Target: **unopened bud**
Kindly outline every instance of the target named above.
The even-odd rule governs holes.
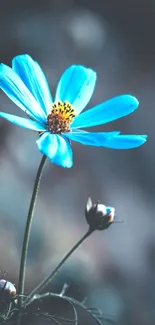
[[[10,282],[3,279],[1,279],[0,282],[0,301],[6,301],[10,300],[14,297],[16,296],[16,289],[14,285]]]
[[[89,197],[86,205],[85,214],[87,222],[89,225],[91,229],[98,230],[103,230],[107,228],[113,223],[115,214],[115,210],[113,207],[109,207],[99,203],[99,200],[96,204],[92,204],[92,202],[90,198]]]

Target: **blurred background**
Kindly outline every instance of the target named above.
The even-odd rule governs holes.
[[[102,148],[86,147],[73,142],[74,160],[74,167],[68,170],[52,165],[47,161],[44,171],[35,213],[29,249],[26,279],[26,291],[28,292],[44,278],[61,259],[68,250],[86,231],[87,225],[84,218],[84,208],[89,195],[95,203],[99,199],[102,203],[115,207],[118,220],[124,220],[124,224],[114,224],[104,232],[95,232],[70,259],[48,289],[57,292],[61,291],[63,283],[67,281],[70,285],[67,293],[81,300],[87,296],[89,306],[99,308],[107,315],[111,315],[115,320],[124,325],[155,324],[155,203],[154,194],[155,173],[154,126],[155,114],[154,110],[155,90],[155,2],[151,0],[46,0],[42,1],[32,0],[23,1],[17,0],[1,0],[0,23],[0,62],[10,65],[12,58],[18,54],[28,53],[41,65],[47,77],[53,94],[61,74],[70,64],[83,64],[97,71],[98,77],[95,92],[87,108],[120,94],[129,93],[137,97],[140,102],[139,109],[131,115],[91,130],[104,131],[120,130],[124,133],[139,134],[148,134],[149,138],[145,145],[136,149],[125,151]],[[14,126],[1,118],[0,123],[0,219],[0,269],[8,271],[7,278],[17,284],[23,234],[35,176],[41,157],[36,145],[36,133]],[[22,116],[22,111],[11,102],[1,90],[0,95],[1,111],[8,112]]]

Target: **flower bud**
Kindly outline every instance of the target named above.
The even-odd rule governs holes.
[[[10,282],[3,279],[1,279],[0,282],[0,301],[8,301],[12,300],[12,298],[16,296],[16,289],[14,285]]]
[[[98,230],[103,230],[107,228],[113,223],[115,214],[115,210],[113,207],[109,207],[99,203],[99,200],[96,204],[92,204],[92,202],[90,198],[89,197],[86,205],[85,214],[87,222],[89,225],[91,229]]]

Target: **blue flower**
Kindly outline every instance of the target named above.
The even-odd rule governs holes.
[[[3,64],[0,65],[0,87],[14,103],[22,109],[27,114],[28,118],[23,118],[2,112],[0,112],[0,116],[17,125],[25,128],[39,132],[39,137],[36,142],[40,152],[48,157],[50,161],[60,166],[70,168],[73,164],[72,149],[70,144],[70,140],[79,142],[85,145],[100,146],[117,149],[128,149],[140,146],[146,141],[147,135],[121,135],[119,131],[109,132],[87,132],[80,129],[104,124],[132,113],[138,106],[138,102],[136,98],[130,95],[122,95],[109,100],[81,113],[88,103],[93,93],[96,81],[96,73],[91,69],[86,68],[80,65],[72,65],[62,74],[57,87],[54,102],[45,75],[37,62],[32,59],[29,55],[19,55],[13,59],[11,68]]]

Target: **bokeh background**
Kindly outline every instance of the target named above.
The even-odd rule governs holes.
[[[48,0],[40,1],[0,0],[0,62],[10,65],[13,57],[18,54],[28,53],[39,62],[46,74],[53,93],[62,72],[71,64],[83,64],[96,70],[98,75],[96,88],[88,108],[103,101],[120,94],[127,93],[135,95],[140,101],[139,109],[129,116],[92,130],[105,131],[120,130],[124,133],[148,134],[149,138],[145,145],[137,149],[120,151],[103,148],[86,147],[76,143],[73,144],[74,156],[74,167],[69,170],[54,166],[47,161],[40,189],[30,241],[26,279],[26,288],[27,292],[43,279],[76,241],[86,231],[87,227],[84,217],[84,208],[89,195],[95,203],[99,198],[101,202],[115,207],[118,220],[124,220],[123,224],[115,224],[104,232],[95,232],[69,260],[62,271],[48,289],[59,292],[65,280],[70,284],[69,293],[80,300],[87,296],[89,306],[100,308],[105,314],[112,316],[115,320],[124,325],[155,324],[155,205],[154,192],[155,174],[154,125],[155,115],[154,111],[155,89],[155,2],[151,0]],[[36,146],[36,133],[16,127],[4,120],[0,120],[0,240],[0,269],[8,271],[7,278],[18,285],[18,276],[22,241],[27,212],[37,168],[41,157]],[[23,116],[21,111],[0,91],[1,110]]]

